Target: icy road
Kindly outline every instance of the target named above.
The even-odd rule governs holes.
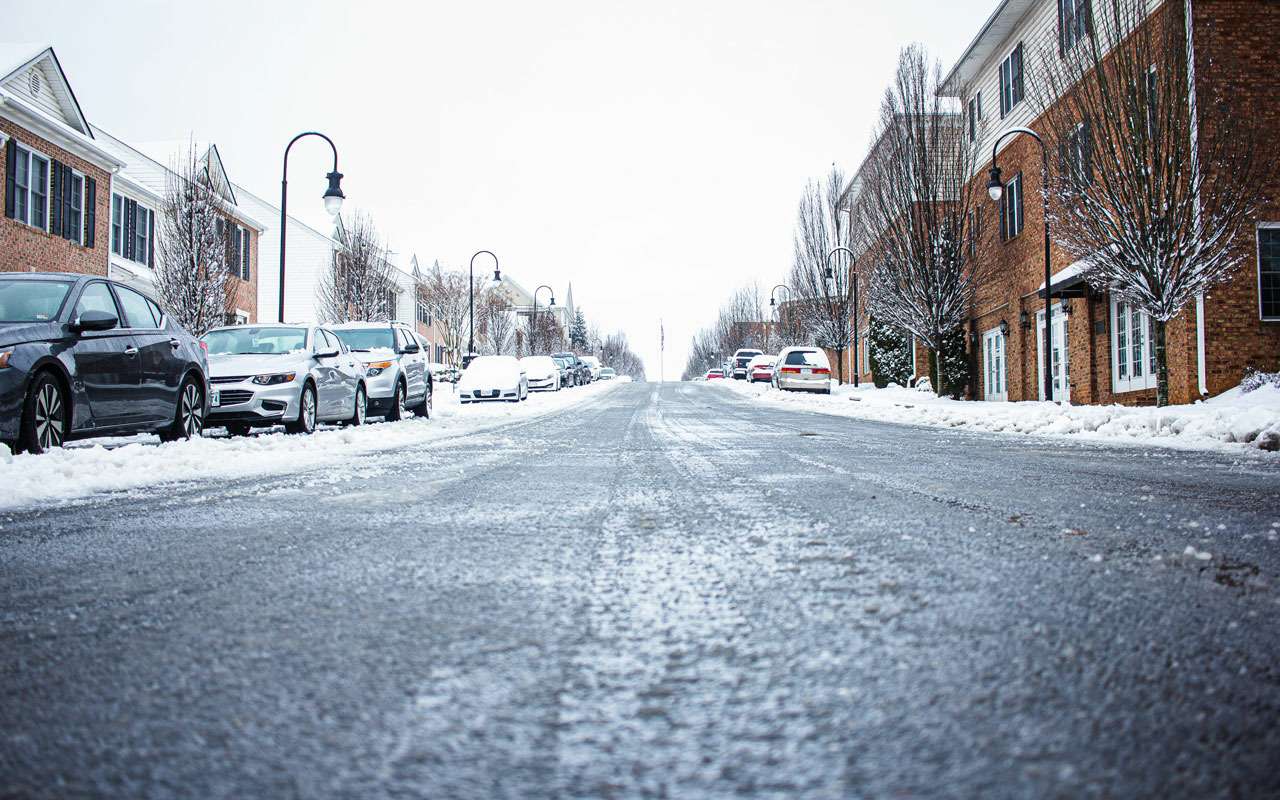
[[[278,473],[89,498],[57,510],[0,515],[0,796],[477,798],[484,797],[1263,797],[1280,793],[1280,542],[1280,459],[1098,445],[892,425],[759,406],[710,385],[622,386],[567,409],[457,436]]]

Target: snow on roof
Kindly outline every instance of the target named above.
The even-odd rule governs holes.
[[[1051,275],[1051,283],[1055,288],[1070,282],[1074,282],[1074,279],[1079,278],[1089,266],[1087,259],[1080,259],[1061,270]],[[1045,286],[1042,281],[1038,287],[1037,291],[1044,291]]]

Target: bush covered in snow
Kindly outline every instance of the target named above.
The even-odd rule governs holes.
[[[1280,372],[1264,372],[1256,370],[1249,370],[1241,384],[1241,393],[1246,394],[1256,390],[1264,386],[1269,386],[1280,389]]]
[[[905,385],[913,373],[910,336],[879,321],[873,316],[870,320],[870,327],[867,344],[869,361],[875,385],[882,388],[892,383]]]

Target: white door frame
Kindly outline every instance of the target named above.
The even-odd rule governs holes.
[[[1060,310],[1060,305],[1053,315],[1053,348],[1062,351],[1054,367],[1054,401],[1066,404],[1070,404],[1069,347],[1070,343],[1068,333],[1069,316]],[[1038,397],[1041,401],[1045,400],[1044,391],[1044,357],[1043,350],[1045,322],[1044,310],[1037,312],[1036,334],[1037,390]]]
[[[982,337],[983,389],[983,398],[987,401],[1008,401],[1007,373],[1007,339],[999,327],[986,331]],[[995,380],[993,389],[993,376]]]

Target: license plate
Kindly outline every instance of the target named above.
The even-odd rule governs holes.
[[[812,370],[808,368],[802,368],[801,370],[801,374],[804,375],[808,375],[812,374]]]
[[[220,390],[212,390],[210,394],[210,401],[212,407],[218,407],[220,404]]]

